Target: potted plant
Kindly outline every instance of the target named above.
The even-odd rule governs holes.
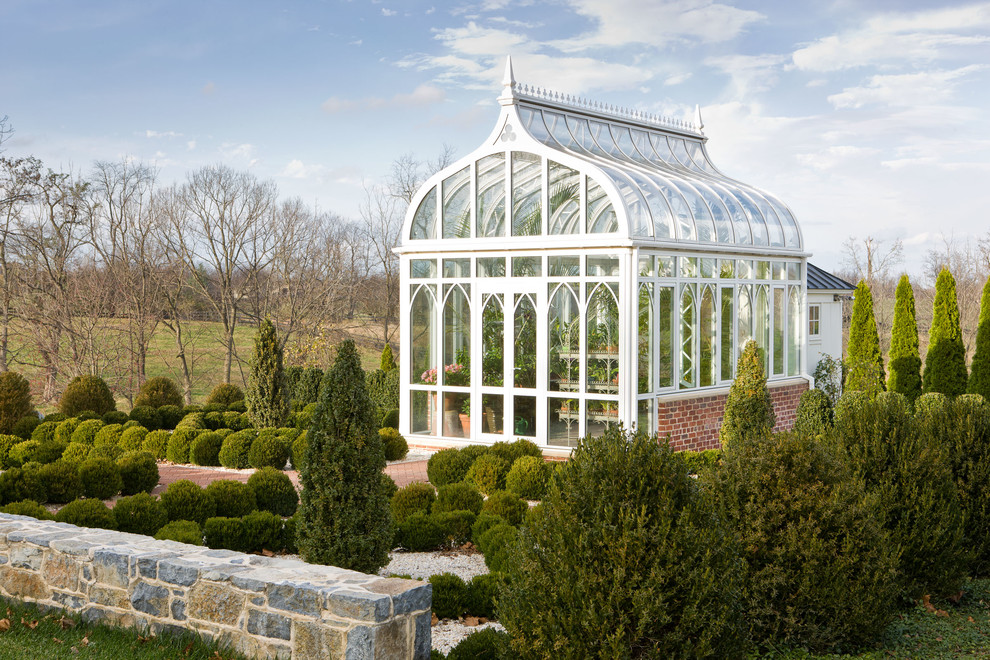
[[[471,414],[471,405],[470,396],[466,396],[461,404],[459,417],[464,437],[470,437]]]

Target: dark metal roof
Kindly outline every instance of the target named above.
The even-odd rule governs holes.
[[[814,290],[828,290],[851,291],[855,290],[855,286],[838,277],[819,268],[809,262],[807,265],[807,288],[809,291]]]

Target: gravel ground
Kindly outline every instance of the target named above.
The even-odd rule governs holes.
[[[403,575],[408,575],[416,579],[426,579],[433,575],[445,572],[454,573],[466,581],[479,574],[485,574],[489,572],[482,554],[476,552],[470,554],[457,551],[446,551],[442,552],[390,552],[390,562],[378,572],[382,575],[396,574]]]
[[[491,626],[503,632],[504,628],[500,623],[490,622],[471,627],[464,626],[461,622],[452,620],[443,620],[432,628],[432,648],[446,654],[463,639],[469,635]]]

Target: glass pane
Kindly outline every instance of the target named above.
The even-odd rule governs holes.
[[[613,256],[601,256],[589,255],[587,258],[587,276],[613,277],[619,275],[619,261],[617,257]]]
[[[769,359],[771,322],[769,304],[769,292],[767,286],[758,286],[754,310],[754,336],[762,353],[764,364],[764,373],[769,374]]]
[[[579,438],[580,402],[576,399],[548,398],[548,444],[553,446],[576,447]]]
[[[532,396],[513,396],[514,411],[513,432],[515,436],[528,437],[534,437],[537,431],[536,420],[536,398]]]
[[[548,164],[549,168],[549,234],[575,234],[580,233],[580,174],[574,170],[551,160]]]
[[[604,189],[588,178],[587,191],[587,233],[608,233],[618,231],[617,217]]]
[[[638,346],[638,393],[647,393],[653,391],[653,349],[655,344],[653,334],[654,330],[653,317],[653,285],[649,283],[642,283],[639,288]]]
[[[564,284],[552,291],[548,311],[549,371],[549,390],[573,392],[579,390],[580,350],[580,312],[576,284]]]
[[[733,348],[733,313],[734,291],[733,287],[724,287],[720,289],[721,299],[721,309],[720,313],[721,327],[721,343],[720,348],[721,370],[721,381],[732,380],[735,363],[735,352]]]
[[[800,354],[802,345],[800,328],[801,330],[800,315],[801,303],[800,287],[793,286],[790,290],[787,327],[789,339],[788,344],[787,372],[789,376],[799,375],[801,368]]]
[[[781,280],[786,279],[786,274],[785,263],[776,261],[772,263],[772,267],[773,279],[777,280]]]
[[[702,258],[700,261],[700,276],[703,278],[715,278],[715,272],[716,260],[713,258]]]
[[[656,433],[657,425],[653,422],[655,406],[655,399],[651,399],[638,400],[637,405],[637,419],[636,421],[637,429],[650,434]]]
[[[437,385],[436,365],[434,349],[436,343],[434,319],[435,291],[434,285],[424,285],[419,287],[413,298],[410,311],[411,349],[411,382]]]
[[[540,235],[542,231],[542,186],[540,162],[540,157],[534,154],[522,152],[512,152],[512,236],[527,236]]]
[[[651,256],[640,256],[638,262],[639,263],[638,270],[638,277],[651,277],[654,272],[653,264],[655,259]]]
[[[476,236],[481,237],[505,236],[505,153],[498,153],[477,160],[477,217]]]
[[[694,293],[694,285],[683,285],[680,300],[680,372],[679,385],[680,389],[696,387],[695,367],[696,363],[696,344],[695,340],[696,318],[696,305]]]
[[[742,279],[750,279],[754,276],[753,264],[752,260],[737,260],[737,278]]]
[[[536,352],[537,348],[536,309],[533,299],[527,294],[514,294],[514,386],[522,388],[536,388]]]
[[[470,259],[443,259],[443,277],[448,278],[470,278]]]
[[[737,361],[743,350],[747,342],[753,339],[753,319],[751,291],[751,285],[744,285],[739,287],[738,304],[739,308],[737,318],[737,335],[736,352],[734,356],[734,361]]]
[[[411,279],[422,279],[435,278],[437,275],[437,265],[436,260],[414,259],[410,261],[410,275]]]
[[[443,430],[442,435],[447,437],[462,438],[470,437],[470,395],[457,392],[445,392],[443,398]]]
[[[773,375],[780,375],[784,374],[785,348],[784,307],[784,298],[785,292],[783,288],[773,288]]]
[[[444,307],[444,365],[443,386],[468,386],[470,382],[470,326],[471,322],[469,297],[460,285],[450,288]]]
[[[512,277],[537,277],[541,275],[542,257],[512,257]]]
[[[767,280],[771,278],[771,270],[769,261],[756,261],[756,278],[760,280]]]
[[[482,394],[482,417],[480,430],[482,433],[503,434],[504,407],[502,395],[488,394]]]
[[[680,266],[680,273],[681,277],[690,278],[698,277],[698,261],[697,257],[679,257],[678,259]]]
[[[735,277],[735,261],[731,259],[721,259],[719,265],[719,277],[722,278],[730,279]]]
[[[705,387],[714,385],[717,381],[717,367],[715,363],[716,319],[715,297],[713,287],[704,287],[699,312],[699,337],[700,361],[699,386]]]
[[[594,284],[588,283],[589,291],[587,307],[587,378],[586,391],[595,392],[616,393],[618,389],[619,364],[618,357],[619,338],[618,325],[617,284]]]
[[[470,205],[469,167],[465,167],[443,181],[443,220],[442,225],[444,238],[466,238],[470,236]]]
[[[576,256],[570,256],[556,257],[552,256],[548,258],[549,260],[549,277],[576,277],[580,275],[580,257]]]
[[[489,257],[487,258],[477,258],[477,277],[505,277],[505,257]]]
[[[436,189],[434,186],[422,200],[415,214],[410,232],[410,239],[436,239],[437,202]]]
[[[674,277],[674,257],[668,256],[657,257],[657,273],[659,277]]]
[[[482,318],[482,385],[495,387],[502,386],[504,382],[504,327],[503,294],[491,294],[485,301]]]
[[[586,436],[596,437],[600,436],[605,432],[609,425],[617,424],[619,420],[618,409],[618,402],[614,400],[604,400],[590,399],[585,402],[587,407],[586,414]]]
[[[792,280],[801,280],[801,264],[792,262],[787,264],[787,279]]]
[[[673,287],[657,287],[658,304],[657,335],[657,351],[656,355],[659,371],[658,388],[664,388],[673,386],[673,362],[672,358],[673,350],[672,340],[673,334],[674,302]]]
[[[437,435],[437,426],[436,422],[437,408],[437,392],[421,391],[411,391],[411,412],[410,427],[413,434]]]

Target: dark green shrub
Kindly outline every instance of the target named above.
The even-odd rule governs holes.
[[[490,453],[479,457],[472,464],[465,477],[465,482],[473,484],[478,490],[487,495],[496,491],[505,489],[505,484],[510,465],[506,460],[495,454]]]
[[[248,387],[245,393],[245,399],[249,416],[256,427],[281,427],[288,414],[288,402],[291,397],[286,390],[284,368],[284,348],[278,337],[276,329],[268,318],[261,320],[255,340]]]
[[[81,443],[70,443],[63,452],[62,455],[61,460],[72,463],[79,464],[88,458],[93,449],[91,446]]]
[[[382,428],[391,428],[398,429],[400,412],[398,408],[389,409],[383,416],[381,422]]]
[[[80,422],[85,421],[94,420],[94,419],[102,421],[101,416],[95,412],[91,410],[85,410],[74,415]]]
[[[54,434],[54,440],[61,442],[72,442],[72,434],[81,422],[78,418],[74,417],[57,423]]]
[[[251,466],[257,469],[269,467],[281,470],[285,468],[289,455],[289,444],[275,434],[259,433],[258,437],[253,441],[249,450],[248,459]]]
[[[0,434],[8,434],[13,432],[15,424],[33,411],[31,399],[30,383],[19,373],[12,371],[0,372]]]
[[[449,511],[466,510],[476,514],[481,512],[484,499],[479,491],[473,485],[463,482],[444,485],[437,490],[437,498],[430,510],[435,513],[440,513]]]
[[[157,408],[167,405],[183,406],[183,399],[178,387],[174,381],[166,377],[155,377],[145,381],[141,386],[133,406],[145,406]]]
[[[281,517],[269,511],[258,510],[250,513],[242,518],[248,543],[248,550],[257,552],[262,550],[279,551],[284,547],[283,522]]]
[[[308,432],[305,431],[293,442],[291,452],[291,462],[293,470],[301,471],[308,448]]]
[[[871,398],[881,391],[885,391],[886,381],[883,360],[875,318],[872,292],[866,282],[861,280],[856,287],[850,325],[846,362],[845,389],[849,391],[861,391]]]
[[[426,483],[412,483],[400,489],[392,496],[390,506],[394,522],[398,525],[414,513],[429,513],[432,504],[437,497],[433,487]]]
[[[203,412],[201,405],[194,404],[187,405],[181,406],[181,415],[180,420],[191,414]]]
[[[242,414],[242,420],[247,420],[246,414],[247,410],[245,401],[241,400],[242,401],[236,401],[232,403],[228,406],[228,411],[233,411]],[[249,428],[249,421],[241,421],[242,428]]]
[[[471,540],[471,529],[476,520],[476,514],[470,511],[448,511],[450,512],[435,513],[431,515],[434,519],[444,538],[444,545],[459,546]]]
[[[53,440],[53,441],[42,443],[36,450],[33,455],[33,460],[43,464],[47,464],[52,463],[60,459],[69,443],[61,443]]]
[[[83,493],[83,485],[79,471],[75,464],[59,461],[43,465],[37,472],[47,494],[47,501],[52,503],[61,504],[67,503],[80,497]]]
[[[375,406],[375,420],[380,424],[387,411],[398,408],[400,391],[399,371],[394,369],[387,371],[377,369],[367,372],[366,377],[366,382],[368,393]]]
[[[158,407],[157,411],[160,422],[160,428],[170,430],[175,428],[185,415],[181,407],[172,405]]]
[[[303,367],[299,366],[289,366],[285,368],[285,383],[287,395],[290,400],[290,406],[294,406],[296,401],[298,401],[295,396],[296,387],[303,373]],[[305,405],[301,401],[300,404]]]
[[[397,526],[396,541],[398,545],[414,552],[435,550],[445,542],[445,532],[439,526],[435,517],[421,513],[413,513]]]
[[[9,451],[17,444],[23,441],[21,437],[14,435],[0,435],[0,468],[12,467],[8,462]]]
[[[505,632],[489,627],[470,634],[459,642],[446,656],[447,660],[499,660],[507,656],[506,651],[509,647],[509,635]]]
[[[274,468],[266,467],[258,470],[250,476],[247,483],[254,493],[258,509],[268,511],[284,517],[288,517],[294,514],[299,502],[299,497],[288,475]]]
[[[445,572],[430,577],[429,582],[432,586],[433,595],[432,602],[432,611],[440,619],[457,619],[464,614],[467,600],[468,589],[463,579],[453,573]]]
[[[250,467],[249,454],[252,443],[257,437],[257,432],[252,429],[246,429],[234,433],[223,440],[219,456],[219,460],[222,466],[233,469],[244,469]]]
[[[492,619],[497,617],[495,602],[499,584],[499,574],[488,573],[474,576],[468,584],[468,596],[466,604],[467,614],[474,616]]]
[[[0,512],[7,514],[29,516],[41,520],[54,520],[54,515],[49,512],[44,506],[33,500],[23,500],[8,504],[0,508]]]
[[[203,529],[206,546],[215,549],[227,549],[242,552],[249,551],[251,544],[248,534],[246,533],[244,521],[240,518],[224,517],[211,517],[204,522]]]
[[[470,463],[472,463],[481,456],[489,453],[491,447],[484,445],[467,445],[459,450],[461,454],[467,458],[470,468]]]
[[[36,413],[23,417],[15,423],[10,433],[25,440],[30,439],[34,430],[41,422]]]
[[[60,423],[70,417],[60,412],[48,413],[50,414],[45,415],[42,421],[47,421],[51,422]]]
[[[550,467],[542,457],[528,456],[522,456],[513,463],[506,477],[506,489],[522,498],[530,500],[541,500],[546,491],[550,476]]]
[[[300,377],[293,395],[291,398],[300,400],[308,404],[317,402],[320,394],[320,385],[324,377],[323,371],[317,367],[308,367]]]
[[[158,500],[147,493],[140,493],[132,496],[123,497],[117,500],[112,510],[118,531],[153,536],[167,523],[167,514]]]
[[[180,480],[170,484],[160,498],[162,504],[170,521],[179,520],[191,520],[201,524],[208,518],[215,515],[215,506],[213,501],[202,488],[188,480]]]
[[[710,450],[692,451],[684,451],[680,452],[680,456],[684,461],[689,473],[693,475],[702,475],[707,471],[718,467],[721,459],[721,453],[719,450],[711,449]]]
[[[718,435],[723,449],[731,443],[755,434],[759,435],[771,431],[777,422],[771,398],[766,385],[766,377],[764,367],[764,356],[755,341],[749,340],[737,360],[736,377],[733,381],[726,401],[722,424]]]
[[[116,521],[112,512],[102,501],[94,499],[78,499],[71,502],[58,511],[55,516],[56,521],[88,528],[116,529]]]
[[[59,405],[59,411],[69,417],[74,416],[83,411],[93,411],[98,417],[117,408],[110,389],[105,382],[97,376],[81,375],[72,379],[63,393]]]
[[[38,450],[43,444],[37,440],[33,440],[23,441],[16,444],[8,451],[7,463],[13,467],[19,467],[28,462],[33,461]]]
[[[121,491],[123,495],[131,495],[143,492],[151,492],[157,485],[160,477],[157,463],[153,455],[146,451],[132,451],[124,454],[116,463],[119,470],[122,483]]]
[[[482,513],[477,516],[475,523],[472,525],[471,536],[471,541],[475,546],[479,546],[481,537],[491,528],[500,524],[507,524],[506,520],[500,516],[486,513]]]
[[[206,486],[206,492],[214,502],[216,515],[220,517],[239,518],[255,510],[257,506],[254,490],[245,483],[234,480],[225,479],[213,481]]]
[[[599,438],[581,439],[566,467],[557,474],[543,503],[529,516],[521,534],[507,524],[491,527],[479,540],[490,570],[510,569],[498,602],[500,618],[512,637],[513,653],[525,657],[630,657],[632,649],[642,649],[644,657],[742,657],[747,641],[737,597],[743,584],[742,568],[731,538],[696,481],[688,475],[684,461],[663,441],[643,433],[627,434],[620,428],[610,428]]]
[[[122,430],[126,431],[129,429],[137,427],[144,428],[138,421],[129,419],[122,424]]]
[[[150,431],[159,430],[162,426],[162,419],[158,410],[149,406],[135,406],[130,413],[130,419],[135,420]]]
[[[296,416],[296,426],[303,430],[308,430],[311,425],[312,417],[317,407],[317,403],[308,403]]]
[[[456,448],[449,448],[438,451],[428,459],[427,471],[430,482],[438,488],[449,484],[463,481],[473,461]]]
[[[203,546],[203,534],[200,525],[195,522],[187,520],[176,520],[166,524],[155,534],[155,538],[159,540],[170,540],[193,545]]]
[[[504,442],[497,442],[490,446],[485,453],[497,455],[504,460],[511,466],[518,459],[524,456],[543,458],[542,452],[536,444],[528,440],[520,439],[510,443]]]
[[[48,498],[44,483],[41,478],[38,469],[13,467],[6,470],[0,475],[0,500],[3,504],[25,500],[32,500],[40,502],[46,502]]]
[[[222,413],[222,427],[229,429],[236,431],[250,427],[246,425],[242,422],[245,422],[240,413],[230,411]]]
[[[743,557],[749,567],[748,586],[744,593],[744,609],[753,641],[760,645],[793,646],[815,651],[861,644],[875,640],[892,618],[897,590],[897,550],[882,525],[879,504],[852,475],[840,448],[797,434],[775,434],[730,445],[723,454],[723,468],[709,474],[719,505],[737,532]]]
[[[136,425],[128,428],[125,424],[120,437],[119,447],[122,452],[133,451],[141,450],[144,439],[149,433],[148,429],[140,425]]]
[[[220,465],[219,456],[223,441],[223,437],[218,433],[214,432],[205,432],[197,435],[191,442],[189,450],[189,458],[191,463],[195,465],[208,466],[216,466]]]
[[[40,443],[52,441],[55,437],[55,433],[60,423],[58,422],[42,422],[33,431],[30,439]]]
[[[80,422],[72,433],[70,442],[80,442],[91,446],[94,445],[96,434],[105,426],[101,419],[85,420]]]
[[[123,452],[119,445],[120,438],[122,433],[122,426],[119,424],[110,424],[103,427],[98,431],[94,439],[93,448],[94,455],[104,456],[115,461]]]
[[[506,491],[494,491],[485,501],[481,510],[485,513],[501,516],[510,524],[514,526],[521,524],[524,516],[529,508],[526,502],[514,494]]]
[[[404,437],[395,429],[390,427],[386,427],[379,430],[384,450],[386,461],[396,461],[404,459],[408,453],[408,444]]]
[[[990,278],[988,278],[982,291],[974,354],[972,359],[970,376],[967,385],[967,392],[971,394],[979,394],[990,401]]]
[[[83,492],[85,496],[102,500],[111,498],[121,491],[123,484],[119,468],[113,460],[104,457],[88,458],[78,466],[79,477],[82,483]]]
[[[165,430],[152,431],[147,434],[142,442],[141,448],[152,455],[156,460],[164,460],[166,456],[167,446],[172,432]]]
[[[205,413],[204,418],[206,424],[206,428],[214,431],[225,427],[224,423],[223,412],[214,411],[212,412]]]
[[[112,410],[101,416],[101,420],[107,425],[122,425],[129,420],[128,414],[121,411]]]
[[[929,344],[924,363],[923,388],[925,392],[937,392],[952,396],[957,396],[966,392],[968,376],[966,364],[966,350],[962,337],[956,291],[956,283],[951,273],[944,266],[937,276],[933,309],[933,319],[929,334]]]
[[[296,542],[296,529],[300,515],[298,511],[294,515],[284,520],[283,533],[283,548],[287,553],[294,554],[298,554],[298,548]]]
[[[944,425],[950,423],[951,413],[951,399],[942,393],[933,392],[924,394],[915,401],[914,416],[922,425]]]
[[[224,407],[224,409],[228,409],[230,405],[238,401],[244,401],[244,393],[238,386],[227,383],[221,383],[214,388],[208,396],[206,400],[206,405],[212,405],[216,404]]]
[[[178,464],[189,463],[189,451],[193,440],[199,433],[197,429],[181,428],[176,427],[169,438],[166,450],[166,460]]]
[[[796,412],[794,431],[802,434],[816,437],[821,436],[831,431],[834,423],[834,415],[830,399],[824,391],[816,389],[811,389],[802,393]]]
[[[185,415],[176,426],[176,430],[182,429],[193,430],[206,430],[208,426],[205,419],[205,413],[199,412],[193,412]]]

